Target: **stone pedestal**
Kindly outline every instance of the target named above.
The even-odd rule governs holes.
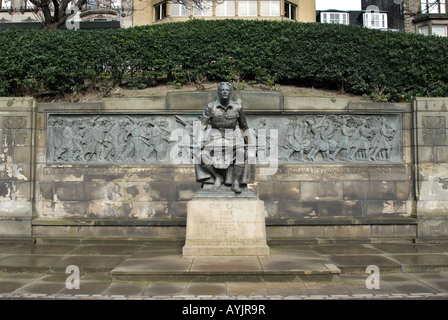
[[[245,191],[238,195],[230,191],[222,191],[218,192],[208,191],[200,191],[197,196],[188,203],[186,235],[186,241],[183,251],[183,256],[264,256],[269,255],[269,248],[266,241],[266,233],[264,209],[264,202],[258,199],[254,194],[249,191]]]

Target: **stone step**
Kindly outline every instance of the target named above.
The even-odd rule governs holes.
[[[128,259],[111,271],[113,281],[190,281],[194,282],[239,281],[334,281],[342,274],[340,269],[324,260],[320,259],[292,259],[286,256],[278,255],[272,255],[265,257],[256,257],[252,256],[242,257],[221,256],[207,257],[203,256],[197,257],[170,256],[146,259]]]

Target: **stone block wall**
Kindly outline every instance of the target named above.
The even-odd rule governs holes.
[[[32,232],[31,227],[31,223],[33,211],[34,149],[34,114],[36,103],[34,99],[24,98],[0,98],[0,136],[1,140],[0,151],[0,237],[8,239],[31,239]]]
[[[432,236],[443,237],[445,230],[447,164],[446,147],[446,99],[418,99],[411,103],[357,103],[344,99],[284,96],[278,92],[242,92],[234,92],[234,98],[244,105],[251,129],[277,129],[279,164],[274,169],[268,164],[257,164],[255,182],[248,187],[264,201],[268,241],[352,239],[412,239]],[[3,103],[1,127],[4,147],[13,145],[15,156],[6,158],[22,169],[13,179],[2,173],[2,188],[8,201],[2,204],[1,223],[17,223],[19,217],[27,236],[39,239],[65,238],[126,239],[184,241],[187,204],[201,188],[195,180],[194,167],[190,162],[171,163],[170,153],[180,141],[169,139],[175,129],[184,129],[200,115],[205,104],[217,97],[215,92],[173,92],[162,97],[105,99],[99,102],[68,104],[37,103],[32,99],[26,109],[7,109],[8,102]],[[330,138],[328,153],[312,148],[316,136],[325,130]],[[8,202],[19,210],[17,204],[28,205],[27,214],[13,216],[7,211]],[[8,227],[1,237],[25,236],[16,229]],[[343,150],[343,131],[352,143],[350,150]],[[122,140],[119,129],[121,125],[127,128],[128,138]],[[360,142],[355,149],[353,142],[363,140],[371,147],[364,151]],[[95,132],[102,132],[100,141],[95,144]],[[4,117],[26,117],[27,124],[21,124],[19,118]]]
[[[444,238],[448,233],[448,130],[447,126],[448,106],[448,99],[444,98],[418,98],[414,101],[415,119],[416,162],[417,174],[416,178],[417,190],[417,208],[419,224],[418,235],[421,238]]]

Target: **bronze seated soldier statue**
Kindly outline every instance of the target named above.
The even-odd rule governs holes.
[[[231,185],[231,189],[236,193],[242,193],[242,185],[246,182],[244,178],[247,165],[247,152],[249,129],[242,105],[237,102],[230,99],[232,88],[229,83],[223,82],[218,87],[218,99],[207,104],[200,120],[200,128],[199,133],[194,139],[194,143],[199,146],[194,154],[195,160],[196,180],[204,184],[213,184],[213,190],[219,190],[223,184],[227,185]]]

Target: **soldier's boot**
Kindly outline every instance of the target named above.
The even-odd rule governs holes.
[[[208,173],[209,172],[214,178],[214,182],[213,189],[217,190],[222,184],[223,184],[224,180],[223,176],[219,174],[215,168],[211,165],[206,165],[208,166],[204,166],[204,167]]]
[[[241,193],[242,191],[240,184],[241,183],[244,172],[244,167],[240,167],[236,166],[235,165],[233,173],[233,177],[232,190],[236,193]]]
[[[215,178],[215,180],[213,188],[216,189],[217,189],[223,184],[224,180],[224,179],[220,174],[216,173]]]

